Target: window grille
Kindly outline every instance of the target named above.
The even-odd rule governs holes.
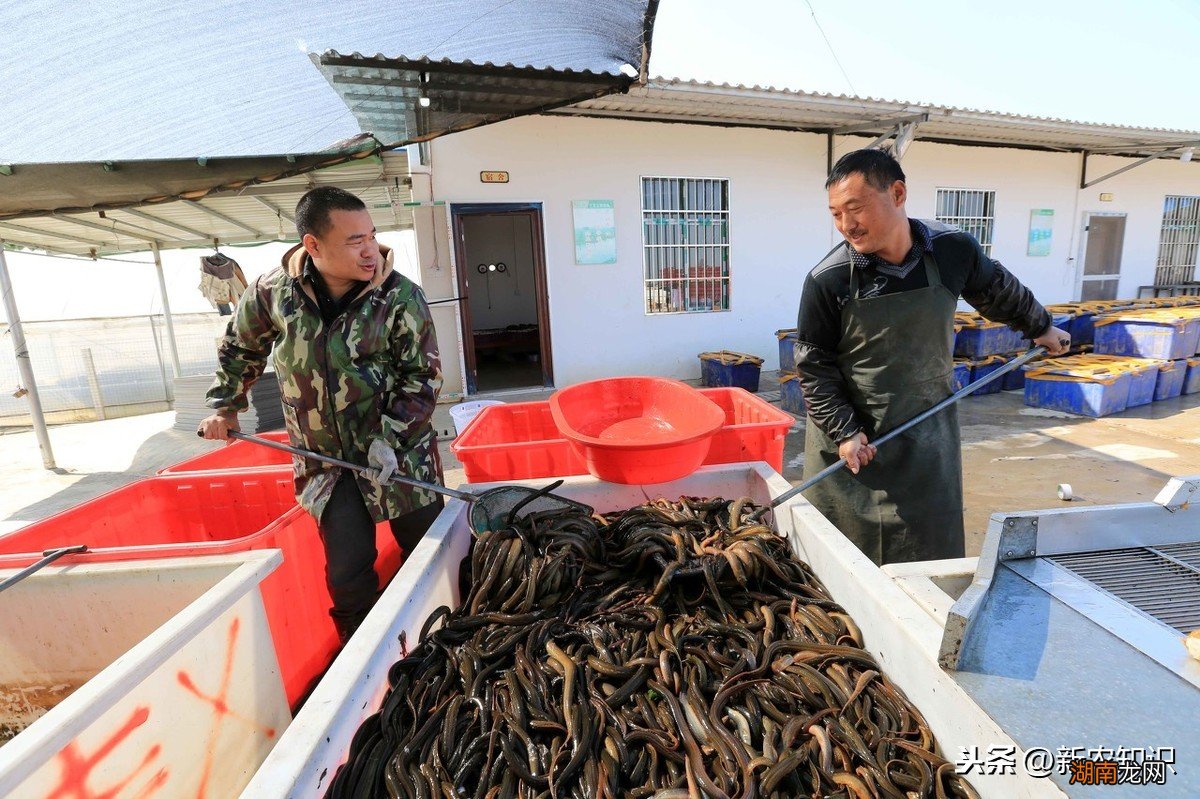
[[[1168,285],[1196,281],[1197,254],[1200,249],[1200,197],[1190,196],[1168,195],[1165,199],[1155,278],[1155,285]]]
[[[645,304],[647,314],[712,312],[730,310],[730,280],[728,180],[704,178],[644,177],[642,182],[643,245]]]
[[[975,238],[990,258],[992,252],[994,225],[995,191],[985,190],[958,189],[938,188],[936,198],[936,220],[954,225]]]

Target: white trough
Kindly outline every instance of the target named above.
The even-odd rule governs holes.
[[[451,500],[347,647],[343,651],[242,795],[243,799],[309,798],[322,796],[346,755],[358,725],[377,710],[386,689],[386,675],[391,665],[402,657],[401,636],[413,647],[427,616],[440,605],[458,605],[458,566],[468,550],[470,534],[465,503]],[[936,663],[943,629],[922,606],[872,563],[801,497],[776,509],[777,527],[789,537],[794,551],[812,566],[834,597],[853,616],[863,632],[866,647],[922,711],[941,744],[942,755],[953,761],[964,747],[1016,746],[1010,737],[985,715]],[[700,496],[733,498],[747,496],[762,504],[792,487],[764,462],[708,466],[681,480],[650,486],[626,486],[602,482],[590,477],[567,477],[556,493],[584,502],[603,512],[628,508],[658,497]],[[1023,776],[971,776],[972,783],[986,799],[1017,799],[1064,796],[1051,781]],[[516,482],[539,487],[549,480]]]
[[[278,549],[230,555],[48,567],[0,594],[0,722],[21,731],[0,747],[0,797],[236,797],[281,736],[291,719],[258,585],[283,561]]]

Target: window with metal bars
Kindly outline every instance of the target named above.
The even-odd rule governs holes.
[[[938,188],[936,192],[936,220],[954,225],[975,238],[990,258],[992,252],[994,225],[995,191],[985,190]]]
[[[645,305],[647,314],[685,313],[725,311],[730,309],[730,280],[728,180],[706,178],[642,177],[643,246]]]
[[[1168,195],[1165,200],[1155,278],[1155,285],[1168,285],[1189,282],[1197,279],[1196,270],[1200,245],[1200,197],[1190,196]]]

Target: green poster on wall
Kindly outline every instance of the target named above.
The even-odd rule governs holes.
[[[1053,221],[1054,211],[1050,209],[1032,209],[1031,214],[1028,241],[1027,256],[1049,256],[1051,252]]]
[[[614,200],[573,200],[572,204],[575,245],[575,260],[578,265],[616,264],[616,234]]]

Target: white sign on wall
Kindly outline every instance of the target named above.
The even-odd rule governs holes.
[[[614,200],[573,200],[572,204],[575,245],[575,260],[578,265],[616,264],[616,234]]]

